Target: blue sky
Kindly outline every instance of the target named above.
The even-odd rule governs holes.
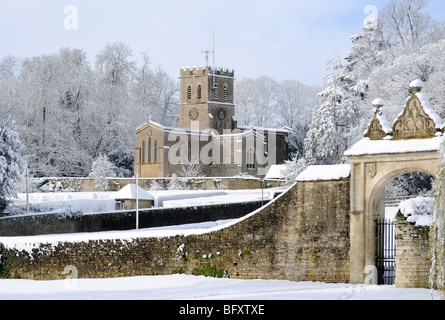
[[[205,61],[202,51],[206,42],[212,42],[212,28],[216,35],[216,62],[218,66],[234,68],[238,79],[268,75],[278,80],[295,79],[308,84],[320,84],[324,74],[325,62],[335,56],[344,56],[350,47],[349,36],[359,31],[363,21],[372,12],[364,13],[366,6],[373,6],[379,10],[387,0],[277,0],[273,1],[255,0],[167,0],[159,1],[125,0],[13,0],[0,0],[0,58],[8,54],[24,57],[56,52],[60,48],[66,46],[86,50],[92,64],[95,56],[107,42],[123,41],[133,50],[135,60],[140,59],[141,52],[148,52],[154,65],[160,65],[173,77],[177,77],[181,66],[203,65]],[[78,29],[68,31],[63,25],[68,15],[63,11],[68,4],[77,7]],[[429,10],[437,19],[445,20],[445,2],[441,0],[429,0]]]

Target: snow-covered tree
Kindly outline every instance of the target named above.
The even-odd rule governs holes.
[[[350,37],[352,44],[352,49],[342,61],[336,59],[328,62],[331,72],[326,78],[326,85],[323,91],[318,94],[323,103],[313,117],[305,142],[307,159],[311,164],[323,163],[327,164],[334,163],[340,163],[346,160],[342,155],[349,146],[361,137],[363,131],[361,127],[366,108],[365,104],[369,89],[368,82],[369,76],[378,65],[382,63],[381,55],[382,45],[379,39],[379,21],[375,19],[366,19],[363,24],[362,31]]]
[[[203,176],[202,169],[202,164],[200,163],[191,162],[187,161],[186,163],[182,164],[182,170],[183,171],[179,172],[179,176],[186,178],[194,178],[198,177]]]
[[[353,88],[355,84],[349,77],[349,72],[345,70],[343,65],[339,60],[331,62],[333,73],[326,77],[326,88],[319,94],[322,104],[318,110],[314,114],[305,141],[306,159],[311,164],[336,164],[341,163],[345,160],[343,154],[350,145],[359,121],[362,117],[361,104],[361,96],[356,94]]]
[[[380,33],[381,39],[385,47],[385,52],[392,58],[396,57],[401,53],[409,53],[414,52],[431,41],[437,41],[439,35],[443,38],[443,27],[433,19],[431,15],[426,11],[428,0],[390,0],[379,12],[379,16],[382,26]]]
[[[178,178],[176,174],[173,174],[167,186],[167,189],[170,190],[183,190],[184,188],[184,186],[180,179]]]
[[[114,165],[108,160],[107,156],[101,154],[92,165],[92,171],[89,176],[91,178],[95,180],[95,186],[101,191],[108,191],[108,179],[116,176]]]
[[[237,83],[235,94],[236,94],[237,108],[236,116],[240,125],[249,125],[263,127],[272,126],[276,120],[275,112],[276,108],[276,92],[278,85],[277,81],[268,76],[261,76],[256,79],[244,79]]]
[[[308,163],[304,157],[299,157],[295,156],[292,160],[285,161],[285,165],[284,169],[281,173],[285,178],[287,182],[291,184],[294,183],[298,175],[302,172],[308,167]]]
[[[15,125],[15,122],[10,116],[4,120],[0,122],[0,212],[6,208],[7,204],[6,198],[10,196],[16,197],[15,183],[22,180],[21,172],[23,168],[23,160],[20,153],[23,147],[22,143],[21,143],[19,134]]]
[[[306,152],[304,143],[309,127],[307,123],[303,123],[292,127],[292,131],[291,131],[290,135],[286,136],[286,142],[288,146],[289,150],[289,154],[290,158],[298,157],[296,158],[305,157]]]

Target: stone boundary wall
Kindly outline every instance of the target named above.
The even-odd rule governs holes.
[[[67,266],[75,266],[79,278],[115,277],[145,275],[166,275],[174,273],[223,275],[233,278],[256,279],[284,279],[298,281],[349,282],[350,241],[349,236],[349,209],[350,183],[349,178],[335,181],[318,181],[297,183],[287,191],[263,207],[245,217],[242,221],[223,229],[199,235],[180,235],[168,237],[160,237],[125,239],[109,239],[73,242],[36,243],[30,250],[15,249],[13,243],[5,242],[5,257],[11,257],[5,265],[9,276],[40,280],[66,278],[64,271]]]
[[[92,232],[119,230],[128,230],[135,229],[136,214],[135,210],[130,210],[126,211],[119,211],[107,213],[100,213],[73,215],[57,214],[41,214],[6,217],[0,218],[0,237],[29,236],[35,235]],[[146,228],[214,221],[239,218],[261,207],[262,201],[251,201],[253,202],[218,204],[201,206],[166,208],[161,208],[141,209],[139,212],[139,228]]]
[[[188,179],[184,178],[177,178],[183,182],[185,188],[192,190],[196,189],[205,190],[213,190],[217,189],[221,190],[225,189],[230,190],[261,189],[261,180],[257,178],[229,177],[201,177],[197,178],[192,178]],[[60,182],[64,189],[68,189],[75,192],[94,192],[99,191],[95,184],[95,180],[90,178],[38,178],[32,179],[36,182],[50,182],[54,185]],[[136,180],[135,178],[110,178],[108,181],[108,191],[118,191],[128,184],[135,184]],[[147,191],[151,188],[153,181],[166,188],[171,180],[171,178],[139,178],[138,181],[139,185]],[[285,183],[281,180],[272,180],[265,180],[266,187],[281,187]]]
[[[396,236],[395,240],[396,244],[396,254],[395,263],[396,267],[395,286],[398,288],[430,288],[429,281],[429,277],[431,265],[430,248],[429,235],[430,227],[416,226],[397,216],[395,232]]]

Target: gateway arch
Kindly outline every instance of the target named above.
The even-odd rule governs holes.
[[[351,162],[350,219],[350,283],[364,283],[366,266],[375,266],[375,219],[384,217],[385,207],[385,187],[391,180],[403,174],[415,171],[426,173],[433,176],[437,176],[438,169],[439,151],[443,138],[444,127],[440,118],[430,106],[426,97],[421,91],[422,87],[421,81],[417,80],[410,84],[412,94],[408,98],[404,109],[391,128],[380,110],[384,103],[380,98],[374,101],[375,112],[364,138],[348,150],[345,154]]]

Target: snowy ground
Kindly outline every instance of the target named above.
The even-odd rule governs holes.
[[[437,294],[427,289],[398,289],[393,286],[376,286],[341,284],[330,284],[314,282],[296,282],[280,280],[248,280],[208,278],[200,276],[178,275],[171,275],[167,276],[151,276],[127,278],[105,279],[76,279],[53,281],[12,280],[0,280],[0,299],[23,300],[112,300],[116,299],[123,300],[264,300],[429,300],[438,298]]]
[[[127,278],[105,279],[71,279],[56,281],[8,280],[0,280],[0,300],[134,300],[273,300],[424,300],[438,299],[437,292],[432,292],[427,289],[399,289],[392,286],[377,286],[342,284],[332,284],[309,282],[296,282],[280,280],[249,280],[209,278],[185,275],[172,275],[168,276],[151,276]],[[96,233],[96,237],[104,238],[109,237],[138,236],[142,235],[151,236],[191,232],[196,233],[205,232],[211,229],[224,227],[237,221],[236,219],[222,221],[129,231]],[[81,241],[84,237],[91,238],[94,234],[74,234],[72,235],[51,235],[32,237],[8,238],[0,238],[0,241],[10,247],[18,247],[24,249],[32,243],[57,241],[67,237],[72,241]],[[395,208],[388,208],[387,213],[387,219],[395,214]]]

